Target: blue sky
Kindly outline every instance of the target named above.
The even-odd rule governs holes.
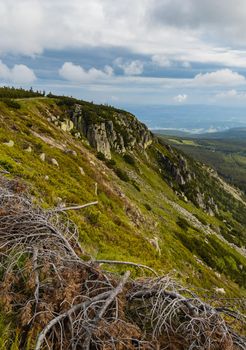
[[[0,84],[35,88],[73,96],[95,102],[112,104],[123,107],[134,106],[134,111],[143,106],[168,106],[172,105],[177,107],[197,105],[210,106],[234,107],[241,110],[246,104],[246,0],[126,0],[119,2],[112,0],[0,0]],[[245,117],[241,111],[241,119]]]

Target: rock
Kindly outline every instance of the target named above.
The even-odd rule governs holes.
[[[81,136],[80,132],[76,132],[74,136],[75,136],[76,139],[80,139],[81,137]]]
[[[76,157],[77,157],[77,152],[74,150],[69,149],[65,150],[66,155],[67,154],[70,154]]]
[[[8,146],[9,147],[13,147],[14,145],[14,141],[13,140],[9,140],[9,141],[4,143],[4,145]]]
[[[32,148],[33,147],[29,146],[23,151],[30,153],[32,152]]]
[[[148,240],[151,245],[155,248],[158,253],[159,256],[161,256],[161,251],[159,245],[159,238],[155,236],[153,238],[149,239]]]
[[[46,158],[45,152],[44,154],[43,152],[40,156],[41,161],[43,161],[44,162]]]
[[[87,137],[91,146],[93,147],[99,152],[103,153],[104,155],[107,159],[111,159],[111,155],[110,144],[107,137],[105,122],[100,124],[90,125],[87,132]]]
[[[81,175],[85,175],[85,173],[82,167],[79,167],[79,168]]]
[[[59,165],[56,159],[54,158],[52,158],[51,161],[52,164],[58,167],[59,167]]]
[[[224,289],[224,288],[215,287],[214,289],[216,293],[222,294],[226,294],[225,290]]]
[[[70,132],[74,127],[74,125],[72,121],[67,119],[65,121],[61,122],[60,126],[61,130],[65,131],[66,132]]]
[[[110,116],[106,116],[102,113],[100,111],[88,117],[88,113],[83,110],[83,106],[79,105],[75,105],[74,109],[70,114],[75,127],[83,135],[88,139],[90,145],[99,152],[103,153],[107,159],[111,159],[111,149],[118,153],[123,154],[136,148],[146,149],[152,142],[153,136],[146,126],[138,121],[132,114],[113,110],[110,112]]]
[[[44,178],[46,181],[49,180],[49,176],[47,174]]]

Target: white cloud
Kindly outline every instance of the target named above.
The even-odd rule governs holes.
[[[12,68],[10,68],[6,65],[0,60],[0,78],[3,82],[7,82],[19,84],[27,84],[32,82],[36,80],[36,77],[33,71],[25,65],[16,65]]]
[[[246,67],[246,0],[185,0],[125,0],[116,4],[114,0],[51,0],[0,0],[0,55],[6,53],[13,53],[29,55],[39,54],[46,49],[57,49],[80,48],[89,46],[100,47],[121,47],[131,51],[152,56],[163,64],[177,60],[190,62],[213,63],[234,67]],[[129,69],[137,71],[135,67]]]
[[[131,76],[132,75],[140,75],[142,74],[144,69],[144,65],[142,61],[136,60],[124,62],[122,58],[117,58],[114,62],[114,64],[123,70],[125,75]]]
[[[182,63],[182,67],[187,68],[191,68],[191,63],[187,61],[185,61]]]
[[[234,72],[229,69],[222,69],[217,71],[209,73],[201,74],[201,73],[195,76],[194,81],[196,84],[201,85],[237,85],[244,84],[246,81],[245,77],[236,72]]]
[[[105,66],[104,70],[100,70],[93,67],[88,70],[85,70],[82,66],[73,64],[72,62],[65,62],[59,71],[59,75],[63,78],[69,81],[83,83],[92,82],[97,80],[106,79],[112,77],[113,73],[113,69],[109,66]]]
[[[153,55],[152,58],[152,62],[157,65],[161,67],[169,67],[171,66],[171,62],[170,61],[166,56],[160,55]]]
[[[186,101],[188,97],[186,94],[180,94],[176,96],[173,98],[174,101],[178,103],[182,103],[186,102]]]
[[[246,92],[238,92],[237,90],[233,89],[232,90],[224,91],[217,94],[214,96],[218,99],[233,100],[245,100],[246,98]]]

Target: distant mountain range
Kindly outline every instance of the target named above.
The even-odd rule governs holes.
[[[154,133],[163,135],[176,136],[192,138],[199,139],[244,139],[246,140],[246,127],[236,127],[238,128],[233,128],[226,130],[217,132],[213,132],[198,134],[190,133],[185,131],[173,129],[161,129],[153,130]]]
[[[123,106],[125,108],[133,113],[152,130],[169,129],[178,129],[181,131],[196,133],[202,133],[222,131],[229,129],[241,127],[246,127],[246,113],[245,108],[240,106],[234,107],[230,106],[226,107],[222,106],[192,105],[163,105],[147,106],[141,105],[143,106]]]

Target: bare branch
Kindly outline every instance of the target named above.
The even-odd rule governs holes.
[[[82,205],[68,207],[58,208],[53,211],[57,212],[63,212],[71,210],[79,210],[90,206],[97,205],[98,203],[98,201],[93,202]]]
[[[150,271],[156,276],[158,276],[157,272],[153,269],[148,266],[141,264],[130,262],[125,261],[107,260],[93,260],[92,263],[101,264],[105,264],[122,265],[126,265],[136,267],[141,269],[145,269]]]

